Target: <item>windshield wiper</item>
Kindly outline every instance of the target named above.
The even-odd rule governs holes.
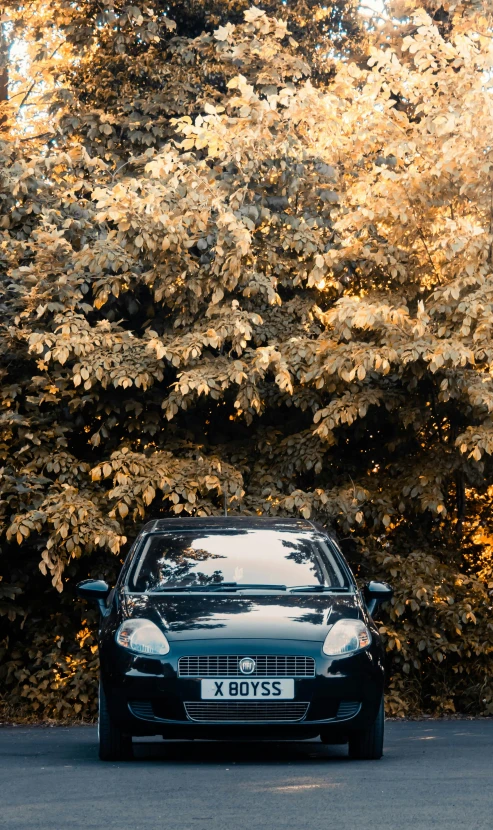
[[[233,582],[217,583],[201,585],[187,585],[163,586],[145,593],[159,593],[164,592],[168,593],[181,592],[219,592],[223,591],[230,592],[240,591],[246,589],[273,590],[286,591],[286,585],[270,584],[245,584]]]
[[[287,588],[288,592],[346,592],[350,590],[347,586],[328,586],[317,584],[313,585],[291,586]]]

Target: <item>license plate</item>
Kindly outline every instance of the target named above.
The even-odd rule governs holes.
[[[294,679],[230,679],[218,678],[216,679],[205,679],[201,681],[201,699],[223,700],[254,699],[294,699]]]

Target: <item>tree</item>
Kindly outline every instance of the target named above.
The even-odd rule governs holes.
[[[85,27],[77,10],[59,2],[51,19],[63,34],[64,55],[46,79],[48,146],[10,144],[2,180],[2,253],[5,275],[2,519],[5,530],[5,582],[24,592],[19,609],[32,641],[26,649],[16,619],[10,624],[4,664],[11,700],[46,714],[79,712],[89,704],[96,668],[93,616],[73,603],[73,582],[91,573],[111,575],[137,525],[149,516],[219,512],[225,493],[230,511],[311,517],[336,526],[361,579],[370,574],[391,579],[397,596],[381,621],[392,669],[390,711],[491,711],[491,540],[484,525],[491,513],[492,394],[490,372],[491,266],[493,240],[490,73],[492,51],[482,15],[470,17],[466,32],[452,20],[443,32],[423,9],[370,34],[369,61],[342,59],[327,52],[325,69],[292,39],[287,24],[257,7],[220,16],[218,29],[187,37],[155,4],[145,10],[113,3],[102,12],[84,3]],[[46,575],[62,594],[57,603],[46,589]]]

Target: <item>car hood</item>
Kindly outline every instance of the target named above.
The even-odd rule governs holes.
[[[330,626],[341,618],[361,618],[362,614],[358,597],[354,595],[302,595],[298,594],[274,595],[189,595],[134,595],[126,595],[125,602],[128,616],[152,619],[163,630],[170,641],[225,638],[244,639],[257,639],[278,638],[319,641],[324,639]]]

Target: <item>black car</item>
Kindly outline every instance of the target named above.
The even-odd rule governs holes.
[[[376,760],[382,756],[384,725],[384,654],[379,634],[371,616],[377,604],[392,597],[391,588],[384,583],[370,582],[361,596],[351,572],[334,538],[315,523],[301,520],[233,516],[155,520],[146,525],[131,548],[114,589],[100,580],[86,580],[77,586],[79,597],[98,600],[102,614],[100,634],[99,753],[103,760],[122,760],[132,756],[132,736],[161,735],[165,738],[264,739],[302,739],[320,736],[324,743],[348,743],[351,758]]]

